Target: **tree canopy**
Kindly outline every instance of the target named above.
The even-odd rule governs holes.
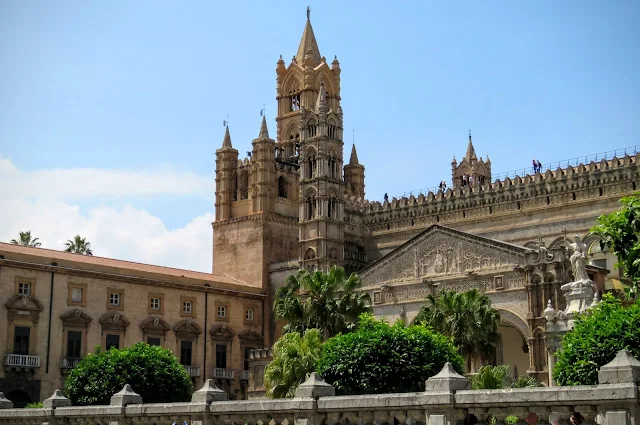
[[[13,239],[9,243],[14,244],[25,246],[32,247],[40,247],[41,243],[39,242],[39,238],[33,238],[30,231],[24,232],[19,232],[19,240]]]
[[[553,371],[554,380],[559,385],[594,385],[598,383],[598,369],[613,360],[619,350],[628,349],[636,358],[640,358],[640,300],[636,300],[633,304],[625,308],[620,300],[616,299],[612,295],[605,294],[600,303],[590,310],[590,314],[578,316],[573,330],[564,335],[562,342],[562,348],[557,355],[557,362]]]
[[[490,299],[475,289],[462,293],[451,291],[444,291],[438,296],[428,295],[425,304],[414,319],[412,323],[426,325],[443,334],[452,337],[455,344],[467,361],[467,370],[471,371],[472,359],[488,360],[493,357],[497,341],[499,340],[498,327],[500,320],[499,312],[492,308]]]
[[[98,351],[85,357],[70,373],[65,382],[64,388],[66,396],[76,405],[100,405],[109,404],[111,396],[122,389],[125,384],[130,384],[134,390],[140,395],[145,403],[158,403],[181,402],[189,401],[193,390],[191,380],[185,369],[171,351],[158,346],[150,346],[145,343],[139,343],[126,348]]]
[[[68,252],[92,256],[93,253],[90,246],[90,242],[86,241],[86,238],[82,238],[80,235],[76,235],[72,240],[69,240],[65,243],[66,247],[65,251]]]
[[[322,335],[318,329],[307,329],[302,337],[299,332],[292,332],[284,335],[273,345],[274,358],[265,369],[265,386],[268,397],[275,398],[293,397],[298,386],[306,380],[311,372],[315,371],[316,365],[320,356],[322,344]]]
[[[360,314],[371,311],[369,294],[358,290],[361,286],[361,281],[358,275],[353,273],[346,278],[344,269],[333,266],[327,274],[321,271],[309,272],[303,269],[295,275],[289,276],[285,285],[277,289],[274,305],[275,317],[287,322],[284,328],[284,332],[297,332],[302,334],[308,329],[319,329],[325,339],[341,332],[347,332],[354,328]]]
[[[376,320],[370,315],[363,315],[354,331],[331,338],[324,343],[321,356],[316,369],[327,382],[333,385],[339,395],[407,392],[424,391],[426,379],[438,373],[446,362],[450,362],[459,373],[463,373],[463,360],[450,338],[442,335],[422,325],[406,327],[401,321],[391,326],[383,321]]]
[[[640,280],[640,199],[637,195],[621,198],[622,209],[607,215],[601,215],[598,219],[598,225],[592,230],[601,237],[601,248],[608,248],[616,255],[619,261],[617,265],[623,273],[624,276],[630,279],[633,283],[633,291],[636,296],[638,292],[638,283]]]

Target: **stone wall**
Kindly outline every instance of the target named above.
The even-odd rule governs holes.
[[[0,397],[0,425],[48,425],[77,424],[142,425],[184,423],[191,425],[238,424],[303,425],[371,424],[444,425],[490,423],[493,416],[497,424],[504,424],[507,416],[516,415],[520,424],[561,424],[640,425],[640,407],[638,391],[640,380],[640,363],[626,351],[621,351],[611,363],[602,367],[599,373],[599,385],[589,386],[530,388],[501,390],[470,390],[469,380],[457,374],[448,363],[441,372],[427,380],[425,392],[355,396],[335,396],[335,389],[314,373],[297,389],[295,398],[276,400],[225,401],[226,396],[209,379],[202,388],[194,393],[191,403],[142,404],[142,400],[128,385],[112,397],[110,406],[75,407],[58,391],[45,401],[43,409],[11,409],[11,402]]]
[[[360,200],[355,198],[347,198],[345,206],[346,216],[350,218],[351,227],[362,227],[358,229],[348,227],[346,234],[365,234],[367,262],[376,260],[404,243],[431,225],[437,223],[463,231],[523,245],[527,242],[540,238],[550,245],[553,240],[566,231],[585,235],[593,225],[599,215],[616,210],[619,206],[618,201],[621,197],[635,193],[640,183],[640,175],[637,165],[640,160],[640,153],[556,170],[512,179],[508,178],[479,186],[450,189],[391,200],[383,202]]]

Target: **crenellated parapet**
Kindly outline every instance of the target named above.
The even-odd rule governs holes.
[[[485,216],[509,214],[573,202],[579,202],[601,197],[619,197],[635,192],[640,182],[638,164],[640,153],[638,154],[572,166],[521,177],[509,178],[479,185],[451,188],[414,196],[395,198],[383,202],[360,200],[352,196],[345,196],[345,209],[351,214],[362,214],[362,223],[371,233],[444,222],[456,222]]]

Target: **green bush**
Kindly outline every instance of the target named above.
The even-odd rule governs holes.
[[[425,380],[439,372],[448,360],[458,372],[463,373],[463,360],[450,339],[422,325],[405,327],[401,322],[392,326],[382,321],[377,321],[370,315],[361,315],[357,329],[350,333],[336,336],[326,341],[323,347],[317,370],[327,382],[335,386],[337,394],[367,394],[423,391]]]
[[[597,384],[597,379],[598,370],[613,359],[619,350],[628,349],[636,358],[640,358],[640,299],[625,309],[620,301],[609,295],[605,295],[600,303],[587,315],[579,316],[573,330],[565,335],[562,342],[562,349],[559,353],[553,375],[555,382],[559,385],[590,385]]]
[[[144,403],[182,402],[189,401],[193,390],[191,380],[185,369],[171,351],[158,346],[150,346],[145,343],[139,343],[127,348],[104,351],[96,350],[96,353],[87,355],[70,373],[65,382],[65,395],[76,405],[98,405],[109,404],[111,396],[122,389],[125,384],[130,384],[135,392],[142,396]]]
[[[509,365],[498,365],[496,366],[488,365],[480,368],[477,374],[474,375],[471,380],[471,385],[472,389],[494,389],[535,387],[540,386],[540,383],[534,378],[526,376],[521,376],[515,379],[509,374]]]
[[[36,409],[43,408],[43,403],[39,401],[38,402],[28,403],[25,407],[25,408],[30,409]]]

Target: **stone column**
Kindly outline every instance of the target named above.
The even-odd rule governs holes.
[[[633,407],[620,404],[607,405],[599,406],[599,414],[604,417],[606,425],[630,425],[640,423],[640,410],[637,406],[637,387],[640,383],[640,363],[628,350],[621,350],[611,362],[606,365],[601,367],[598,373],[598,382],[600,385],[605,384],[617,384],[621,386],[625,384],[634,386],[636,401]],[[630,409],[624,407],[631,407]]]

